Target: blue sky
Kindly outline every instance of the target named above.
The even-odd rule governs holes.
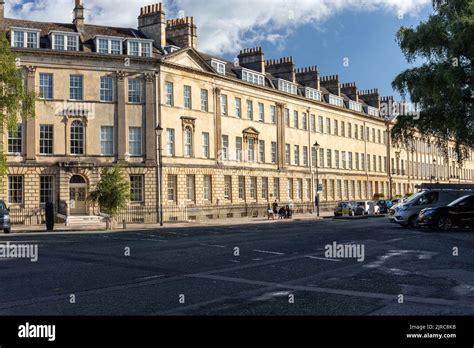
[[[363,13],[345,12],[330,19],[324,23],[324,28],[320,29],[310,24],[302,26],[285,40],[283,47],[264,41],[258,42],[263,46],[266,57],[273,58],[292,55],[298,67],[317,65],[322,75],[330,75],[339,74],[341,82],[356,82],[359,89],[365,89],[378,88],[382,96],[397,95],[392,89],[391,83],[397,74],[410,67],[407,62],[396,41],[395,35],[401,26],[415,26],[422,20],[426,20],[432,11],[429,6],[416,17],[405,16],[401,19],[396,15],[382,11]],[[344,58],[348,58],[349,66],[343,66]],[[232,54],[226,57],[231,58]]]
[[[163,0],[168,20],[179,15],[194,16],[198,27],[199,50],[233,60],[242,48],[263,46],[266,59],[293,56],[297,67],[317,65],[322,75],[339,74],[341,82],[356,82],[359,89],[379,88],[381,95],[397,95],[392,91],[391,82],[398,73],[409,67],[395,40],[395,35],[401,26],[415,26],[422,20],[426,20],[432,10],[430,0]],[[102,25],[136,27],[140,7],[160,1],[158,0],[84,0],[86,22]],[[71,22],[74,0],[6,0],[7,16],[42,21]],[[346,57],[350,63],[346,68],[342,63]]]

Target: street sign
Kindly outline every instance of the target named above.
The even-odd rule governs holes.
[[[318,194],[322,194],[324,189],[322,184],[319,184],[318,187]]]

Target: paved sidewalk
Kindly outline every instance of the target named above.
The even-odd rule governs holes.
[[[68,233],[87,232],[104,232],[109,233],[113,232],[134,231],[140,231],[175,228],[185,228],[209,226],[209,227],[220,226],[231,226],[251,224],[274,224],[289,223],[301,221],[317,221],[326,218],[333,217],[333,213],[325,212],[320,214],[319,218],[314,214],[307,214],[295,215],[293,219],[287,220],[280,220],[276,218],[273,220],[262,217],[258,218],[245,218],[219,219],[204,221],[196,221],[180,223],[165,223],[163,227],[158,224],[127,224],[126,229],[123,229],[123,225],[120,223],[115,224],[113,230],[106,230],[105,225],[101,226],[71,226],[67,227],[63,224],[56,224],[53,232],[46,232],[45,226],[41,225],[23,226],[14,226],[10,235],[19,234],[41,233],[42,234]],[[0,234],[0,237],[9,235]]]

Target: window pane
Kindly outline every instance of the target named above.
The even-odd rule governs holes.
[[[14,129],[10,129],[8,132],[8,153],[13,154],[21,154],[22,152],[22,125],[18,124]]]
[[[114,148],[113,139],[113,127],[109,126],[104,126],[102,127],[101,128],[101,154],[104,155],[113,155]]]
[[[53,154],[53,125],[40,125],[40,154],[45,155]]]
[[[128,99],[129,103],[141,103],[142,85],[141,80],[135,79],[129,79],[128,84],[129,88],[128,89]]]
[[[131,175],[130,178],[130,198],[131,202],[138,203],[144,202],[144,177],[141,175]]]
[[[101,77],[100,94],[101,101],[105,102],[109,102],[113,101],[113,78],[111,77]]]
[[[53,99],[53,75],[51,74],[40,74],[40,89],[39,94],[40,98],[47,99]]]
[[[129,130],[129,152],[131,156],[141,156],[142,154],[142,128],[140,127],[130,127]]]
[[[71,125],[70,136],[71,154],[76,155],[80,155],[84,154],[84,131],[83,124],[79,121],[74,121]]]
[[[54,178],[55,177],[47,175],[49,176],[40,176],[40,204],[44,204],[50,202],[54,202]]]
[[[8,193],[9,203],[12,204],[22,204],[23,202],[23,176],[9,176],[8,179]]]
[[[71,75],[70,78],[70,99],[73,100],[83,100],[83,76],[77,75]]]

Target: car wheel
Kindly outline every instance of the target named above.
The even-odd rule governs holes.
[[[408,222],[408,226],[411,228],[418,228],[419,226],[417,222],[417,216],[415,215],[410,218]]]
[[[453,227],[453,223],[451,218],[446,216],[441,216],[443,217],[438,218],[436,222],[436,225],[437,229],[444,231],[450,231]]]
[[[10,234],[11,230],[11,228],[5,228],[4,231],[5,234]]]

